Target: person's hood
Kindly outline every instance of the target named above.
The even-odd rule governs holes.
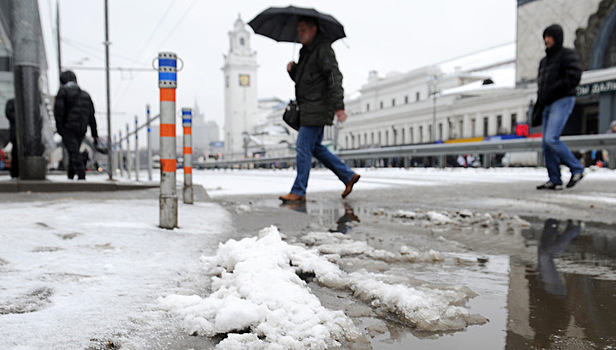
[[[61,87],[66,91],[67,100],[71,102],[69,103],[72,105],[76,104],[77,100],[79,97],[81,90],[77,84],[77,83],[73,81],[70,81],[65,84]]]
[[[610,126],[608,132],[609,133],[616,133],[614,130],[614,127],[616,127],[616,120],[613,120],[610,124]]]
[[[77,82],[76,76],[73,72],[69,70],[70,71],[65,71],[61,73],[60,77],[60,81],[63,86],[69,82]]]
[[[564,34],[563,30],[561,26],[557,24],[554,24],[549,26],[544,30],[543,35],[543,39],[547,36],[554,38],[555,43],[553,47],[549,49],[545,49],[547,53],[555,51],[559,49],[563,46],[564,38]]]

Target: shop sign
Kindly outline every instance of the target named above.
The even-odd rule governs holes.
[[[612,93],[616,93],[616,80],[611,80],[609,81],[597,82],[595,83],[580,85],[577,88],[577,96],[583,96],[605,94]]]

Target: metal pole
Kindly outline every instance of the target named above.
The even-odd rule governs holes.
[[[16,128],[19,169],[19,178],[26,180],[44,180],[46,173],[46,161],[43,156],[44,148],[42,141],[42,134],[43,120],[40,113],[41,95],[39,86],[40,68],[40,62],[39,49],[42,39],[36,31],[39,11],[36,0],[12,1],[11,20],[14,68],[13,69],[15,96]]]
[[[61,42],[60,27],[59,0],[57,0],[56,3],[56,29],[57,49],[58,71],[58,77],[60,76],[62,72],[61,53]]]
[[[110,85],[110,56],[109,49],[110,43],[109,39],[108,12],[108,0],[105,0],[105,43],[104,41],[105,49],[105,60],[106,82],[106,92],[107,114],[107,121],[108,143],[108,170],[109,180],[113,180],[113,166],[111,152],[111,108]],[[121,143],[121,137],[120,140]]]
[[[129,136],[130,135],[129,128],[129,123],[126,123],[126,151],[125,149],[126,157],[126,162],[127,176],[129,180],[131,177],[131,168],[132,162],[131,164],[132,159],[130,151],[130,147]]]
[[[118,140],[119,152],[119,160],[120,172],[120,176],[124,176],[125,169],[124,164],[125,159],[123,150],[122,145],[122,134],[121,129],[118,134],[119,134]]]
[[[169,52],[160,52],[158,55],[159,87],[160,91],[160,166],[161,172],[159,206],[160,208],[160,227],[170,229],[172,229],[178,226],[178,205],[176,189],[176,131],[175,114],[177,78],[177,54]]]
[[[114,156],[113,158],[112,156],[112,164],[116,164],[118,165],[118,169],[120,169],[119,162],[118,152],[118,147],[116,146],[115,149],[112,145],[111,149]],[[117,145],[117,137],[116,135],[113,135],[113,145],[116,145]],[[109,169],[109,166],[108,167]]]
[[[150,111],[150,106],[148,103],[146,106],[147,128],[147,160],[148,180],[152,182],[152,163],[151,142],[151,131],[150,124],[151,120]]]
[[[184,136],[183,139],[184,175],[183,202],[186,204],[194,204],[194,193],[192,181],[192,112],[191,108],[182,108],[182,114],[183,132]]]
[[[139,156],[138,137],[138,132],[139,128],[138,123],[138,117],[139,116],[135,115],[135,168],[134,166],[135,170],[136,181],[139,181]]]

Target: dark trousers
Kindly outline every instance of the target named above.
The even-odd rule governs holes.
[[[77,131],[69,130],[65,130],[62,136],[64,145],[67,150],[69,156],[69,160],[67,172],[68,177],[72,179],[76,174],[79,179],[85,179],[85,163],[79,150],[81,144],[85,136]]]

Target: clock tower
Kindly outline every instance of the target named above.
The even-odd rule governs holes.
[[[224,74],[225,108],[224,142],[225,142],[224,153],[226,159],[241,158],[245,157],[244,134],[252,132],[258,119],[257,70],[256,52],[251,51],[250,40],[250,33],[246,28],[244,21],[238,16],[233,29],[229,34],[230,46],[228,54],[224,55],[225,61],[222,69]]]

